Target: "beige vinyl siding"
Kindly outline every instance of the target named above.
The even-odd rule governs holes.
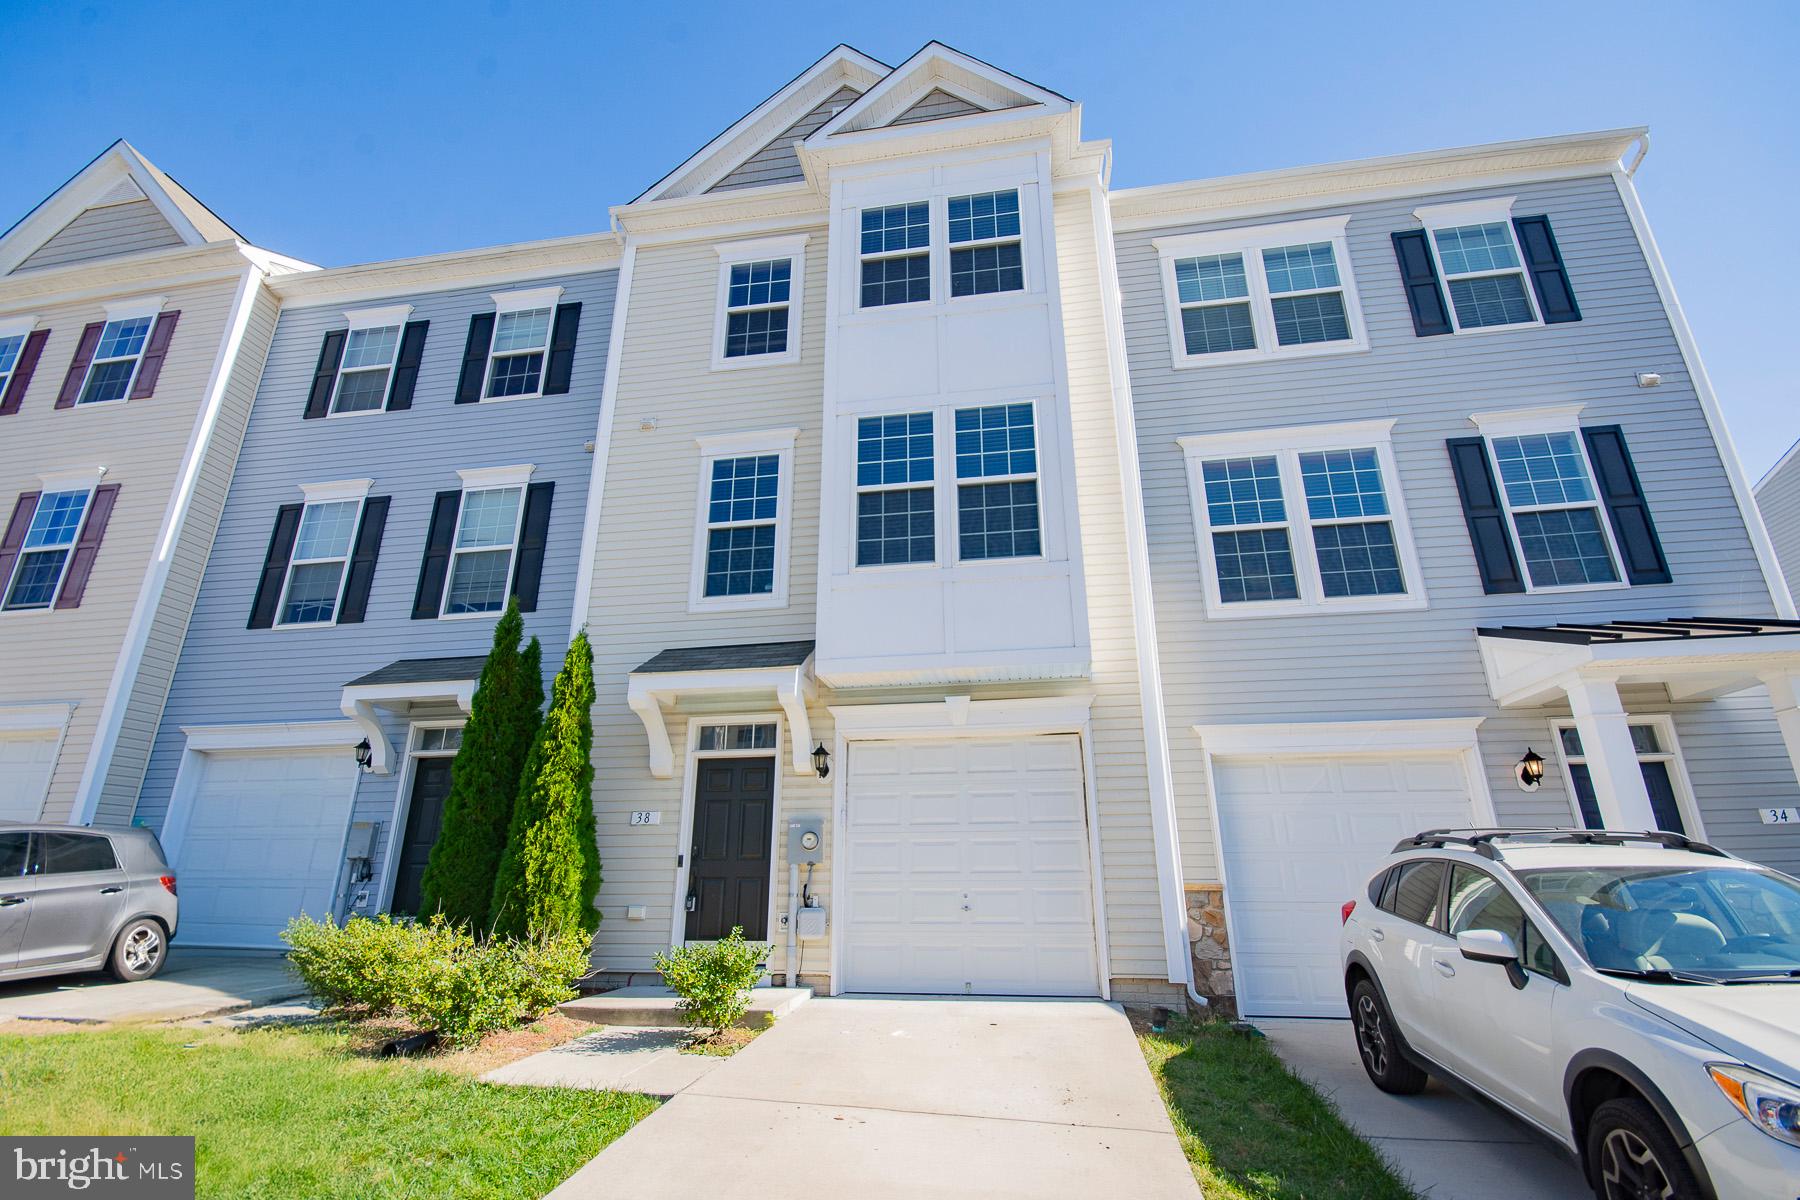
[[[934,89],[892,121],[892,125],[903,125],[983,112],[981,108],[941,89]]]
[[[1755,497],[1775,550],[1776,555],[1791,592],[1800,591],[1800,452],[1790,451],[1788,456],[1756,487]]]
[[[126,203],[86,209],[24,260],[16,271],[92,260],[181,244],[183,239],[151,201],[144,199]]]
[[[279,312],[279,305],[272,293],[259,287],[227,380],[218,417],[200,463],[193,498],[172,556],[163,594],[150,629],[101,792],[95,820],[102,823],[128,823],[133,815],[159,722],[211,548]]]
[[[844,85],[756,153],[736,167],[707,191],[719,192],[800,180],[803,176],[794,145],[820,128],[856,99],[860,93]]]
[[[104,319],[104,300],[35,305],[40,327],[52,331],[20,411],[0,419],[0,502],[9,514],[19,493],[37,489],[39,470],[104,465],[104,481],[121,489],[79,608],[0,613],[0,705],[60,701],[76,704],[49,789],[44,818],[57,821],[69,815],[121,648],[194,427],[239,280],[235,277],[163,289],[165,309],[182,313],[153,397],[57,411],[53,406],[85,324]]]

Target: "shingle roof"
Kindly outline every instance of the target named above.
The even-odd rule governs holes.
[[[787,667],[801,665],[813,652],[816,643],[811,640],[801,641],[675,648],[665,649],[637,668],[634,673],[671,673],[676,672]]]
[[[1695,617],[1586,623],[1565,623],[1544,627],[1509,626],[1478,628],[1479,636],[1585,645],[1625,642],[1748,637],[1777,634],[1800,634],[1800,621],[1719,617]]]
[[[478,678],[485,662],[486,655],[407,659],[399,660],[350,682],[347,686],[431,682],[458,682]]]

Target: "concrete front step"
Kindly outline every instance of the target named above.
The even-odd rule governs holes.
[[[557,1006],[564,1016],[593,1024],[644,1027],[677,1027],[686,1024],[676,1006],[679,997],[665,987],[633,986],[597,995],[580,997]],[[810,999],[813,993],[811,988],[757,987],[751,990],[750,1006],[738,1025],[748,1028],[759,1028],[771,1018],[779,1019]]]

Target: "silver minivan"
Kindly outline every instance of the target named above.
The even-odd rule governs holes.
[[[176,879],[154,834],[145,829],[0,822],[0,980],[104,969],[122,981],[149,979],[161,969],[177,926]]]

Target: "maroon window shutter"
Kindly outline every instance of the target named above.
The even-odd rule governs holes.
[[[30,332],[22,347],[4,391],[0,396],[0,417],[18,412],[50,332],[47,328]]]
[[[154,324],[141,360],[136,378],[129,395],[129,399],[141,399],[150,397],[153,393],[180,314],[179,310],[171,310],[160,313]]]
[[[75,406],[104,328],[104,322],[95,322],[87,325],[83,330],[77,348],[54,405],[55,409],[67,409]]]
[[[9,591],[12,576],[21,548],[41,495],[41,491],[29,491],[19,496],[0,543],[0,604]]]
[[[58,609],[77,608],[80,603],[121,485],[113,484],[96,487],[69,562],[59,595],[53,606]]]

